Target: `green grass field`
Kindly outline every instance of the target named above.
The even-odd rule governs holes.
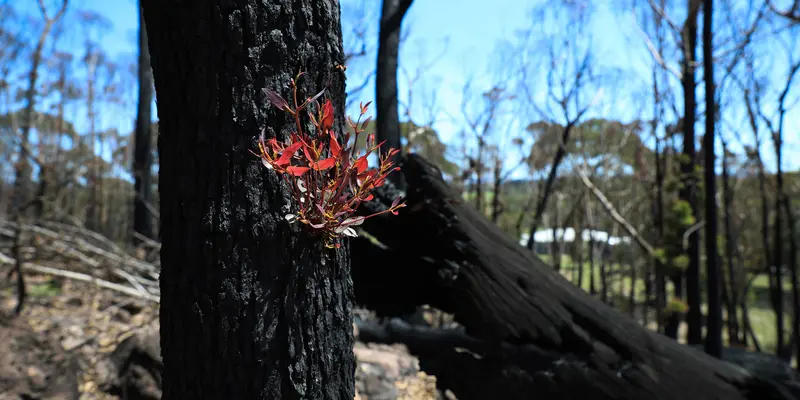
[[[772,310],[766,297],[768,293],[769,285],[768,277],[763,275],[754,279],[751,289],[748,295],[748,307],[750,322],[761,346],[761,350],[767,352],[774,352],[776,343],[776,320],[774,311]],[[622,268],[617,264],[606,268],[610,269],[609,284],[609,293],[616,295],[624,292],[626,299],[631,289],[631,281],[628,268]],[[577,281],[575,265],[569,256],[563,256],[561,273],[567,279],[576,284]],[[788,281],[784,283],[787,305],[785,309],[785,336],[788,340],[790,334],[791,312],[790,302],[791,285]],[[645,295],[645,285],[641,277],[637,277],[634,288],[636,293],[637,303],[641,302]],[[590,283],[589,274],[590,266],[588,262],[583,262],[583,280],[581,286],[588,294],[590,290]],[[600,282],[599,263],[594,270],[596,290],[600,290]],[[654,329],[654,312],[649,318],[649,327]],[[549,256],[540,256],[544,261],[549,263]],[[739,319],[741,322],[741,310],[737,310]],[[638,315],[641,322],[641,311]],[[625,307],[617,307],[624,311]],[[728,318],[724,313],[723,318]],[[703,308],[705,313],[705,304]],[[621,299],[618,303],[622,303]]]

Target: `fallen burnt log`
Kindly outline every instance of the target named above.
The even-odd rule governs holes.
[[[580,399],[794,399],[788,389],[777,383],[754,375],[740,367],[714,358],[641,327],[636,321],[584,293],[504,234],[487,219],[452,193],[437,169],[418,156],[410,154],[402,165],[407,185],[407,208],[398,216],[372,218],[362,224],[366,234],[351,242],[353,279],[358,302],[386,317],[412,312],[416,306],[427,304],[452,314],[464,330],[456,332],[429,331],[395,325],[388,331],[369,325],[360,326],[363,340],[404,342],[419,358],[423,369],[436,376],[440,385],[453,391],[459,399]],[[377,194],[377,200],[366,204],[364,212],[374,212],[390,203],[396,194],[389,188]]]

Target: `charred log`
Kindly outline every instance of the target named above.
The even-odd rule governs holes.
[[[408,187],[407,205],[397,217],[368,219],[363,226],[365,234],[352,242],[353,276],[357,301],[382,315],[398,315],[425,303],[452,314],[463,330],[455,332],[434,332],[393,324],[389,336],[367,326],[360,329],[363,340],[404,342],[417,355],[425,371],[436,375],[440,385],[453,391],[459,399],[515,398],[577,399],[716,399],[793,398],[780,384],[755,376],[739,366],[719,360],[640,326],[636,321],[597,300],[571,284],[452,193],[437,169],[416,155],[407,155],[402,166]],[[390,186],[383,191],[362,212],[373,212],[385,207],[396,194]]]

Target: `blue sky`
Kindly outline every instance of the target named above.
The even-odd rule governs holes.
[[[425,71],[413,85],[412,114],[415,121],[426,122],[430,119],[429,94],[435,92],[436,113],[434,127],[446,143],[456,144],[458,133],[464,123],[461,117],[462,91],[464,83],[470,77],[474,79],[476,93],[489,87],[496,78],[498,67],[504,62],[497,51],[499,41],[513,39],[514,33],[538,24],[528,12],[535,1],[504,0],[476,1],[415,0],[403,24],[407,37],[401,50],[401,68],[411,75],[420,70]],[[625,69],[629,75],[606,88],[597,105],[588,115],[627,119],[637,117],[641,106],[640,101],[628,93],[647,89],[652,59],[646,49],[629,12],[611,11],[614,1],[596,2],[587,33],[592,34],[592,47],[598,64],[604,67]],[[90,10],[105,17],[113,26],[97,35],[100,44],[111,58],[123,57],[128,60],[136,60],[137,2],[133,0],[70,0],[72,14],[77,10]],[[355,23],[353,16],[361,4],[370,4],[364,14],[368,20],[370,32],[376,33],[381,1],[342,0],[345,41],[350,40],[349,29]],[[796,134],[800,125],[800,117],[789,117],[786,123],[787,140],[785,168],[794,169],[800,167],[800,138]],[[125,134],[133,129],[135,106],[108,111],[99,123],[103,127],[115,126]],[[367,57],[357,61],[348,68],[348,85],[358,85],[374,65],[376,52],[372,51]],[[65,37],[63,46],[77,49],[82,46],[81,32],[73,32]],[[404,105],[408,100],[407,75],[401,70],[399,81],[400,100]],[[519,124],[531,122],[505,119],[500,130],[519,131]],[[358,100],[369,101],[374,98],[374,87],[371,83],[358,96]],[[737,113],[733,113],[734,124],[741,124],[743,138],[748,139],[752,135]],[[771,170],[775,161],[768,142],[762,149]],[[27,0],[20,8],[36,14],[35,1]],[[800,95],[800,79],[796,80],[794,99]],[[86,129],[86,119],[78,117],[77,126]],[[782,72],[777,68],[774,79],[780,79]],[[373,40],[369,50],[375,50]],[[697,129],[702,133],[702,122]],[[46,0],[54,6],[55,0]],[[560,27],[550,26],[551,31]],[[537,96],[545,96],[542,90]]]

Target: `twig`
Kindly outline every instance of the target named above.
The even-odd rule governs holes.
[[[576,168],[577,171],[582,182],[594,195],[598,199],[612,219],[622,226],[651,257],[656,257],[656,251],[622,215],[618,212],[614,206],[608,199],[589,179],[581,168]]]
[[[689,236],[698,230],[705,226],[705,220],[704,220],[692,226],[684,232],[682,240],[682,245],[684,249],[688,249],[688,244]]]
[[[159,303],[159,297],[146,292],[142,292],[122,285],[117,284],[85,274],[63,270],[31,263],[26,263],[23,267],[24,270],[62,277],[79,281],[92,283],[100,287],[111,290],[156,303]],[[11,264],[16,262],[14,259],[0,252],[0,263]]]
[[[669,72],[679,80],[682,80],[682,73],[674,67],[669,65],[663,58],[650,39],[646,33],[641,27],[637,21],[634,14],[633,19],[638,31],[644,40],[646,46],[650,52],[656,62],[663,68]]]

